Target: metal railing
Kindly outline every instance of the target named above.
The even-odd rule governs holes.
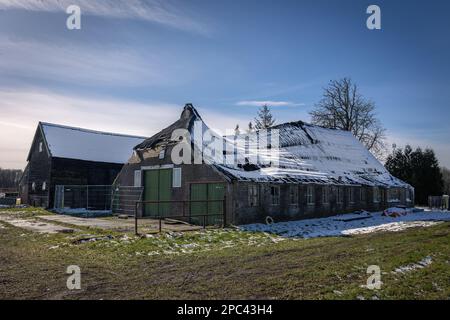
[[[192,219],[201,219],[203,228],[204,230],[206,227],[208,218],[215,217],[222,217],[222,227],[225,227],[227,225],[226,216],[226,196],[221,200],[169,200],[147,201],[137,201],[135,204],[135,234],[139,236],[138,229],[138,219],[157,219],[159,224],[159,232],[162,233],[162,220],[167,219],[188,219],[190,224],[191,221],[192,223]],[[182,205],[182,215],[166,215],[144,216],[139,217],[138,212],[140,205],[144,205],[142,208],[143,209],[145,205],[153,204],[175,204],[180,202]],[[192,203],[206,204],[206,214],[191,214],[191,208],[189,205],[189,212],[190,213],[186,214],[186,204],[194,204]],[[222,203],[222,213],[214,214],[216,213],[209,213],[209,203]]]

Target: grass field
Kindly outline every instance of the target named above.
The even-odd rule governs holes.
[[[212,230],[184,233],[156,235],[146,238],[139,238],[132,235],[91,229],[83,229],[73,234],[40,234],[27,231],[0,222],[0,299],[364,299],[450,299],[450,223],[444,223],[426,228],[413,228],[399,232],[383,232],[347,237],[336,237],[307,239],[288,239],[263,233],[253,233],[234,230]],[[66,268],[70,265],[78,265],[81,269],[82,290],[68,290],[66,286]],[[366,272],[368,265],[380,265],[382,285],[380,290],[370,290],[364,287],[369,276]],[[1,210],[0,214],[5,214],[28,218],[43,214],[42,209]],[[420,261],[426,257],[431,257],[432,263],[424,267],[394,273],[395,269]],[[86,238],[86,234],[98,236],[99,240],[91,242],[78,241]]]

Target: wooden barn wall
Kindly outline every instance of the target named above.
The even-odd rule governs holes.
[[[41,130],[37,130],[34,142],[30,150],[30,155],[28,177],[27,185],[28,195],[27,203],[34,206],[43,207],[48,207],[49,201],[49,190],[48,186],[50,181],[50,177],[51,159],[45,146],[45,142],[42,135]],[[47,185],[46,190],[43,190],[43,185],[44,181]],[[39,146],[42,142],[42,152],[39,151]],[[35,187],[34,191],[32,187],[34,182]]]
[[[193,183],[226,183],[225,178],[210,166],[202,164],[191,164],[174,165],[171,159],[171,149],[168,148],[163,159],[159,159],[158,152],[156,152],[154,157],[149,157],[138,163],[131,163],[125,164],[116,181],[116,185],[127,186],[134,186],[134,172],[137,170],[141,170],[142,167],[148,167],[166,165],[173,165],[174,167],[181,168],[181,187],[172,188],[171,193],[171,200],[190,200],[190,185]],[[227,191],[226,189],[227,198],[230,199],[231,193],[231,188],[227,184]],[[180,204],[173,204],[174,211],[183,211],[180,208]],[[143,173],[142,175],[142,185],[144,182]],[[230,215],[231,210],[227,213]],[[142,214],[141,210],[138,214]]]
[[[237,224],[242,224],[258,222],[264,223],[268,215],[276,221],[283,221],[325,217],[334,215],[354,212],[358,210],[379,211],[395,205],[402,205],[411,207],[414,203],[406,201],[406,192],[401,192],[402,196],[397,202],[388,202],[387,193],[387,188],[380,188],[381,197],[380,202],[374,202],[373,188],[365,186],[338,186],[309,185],[314,189],[314,199],[313,204],[308,204],[306,195],[308,186],[307,184],[280,184],[238,182],[234,184],[232,193],[234,214],[233,221]],[[249,186],[256,185],[259,191],[258,206],[249,207]],[[279,186],[280,190],[280,200],[279,205],[272,205],[271,186]],[[322,201],[322,188],[329,187],[329,201],[326,205]],[[297,188],[297,200],[291,204],[290,193],[290,187]],[[337,201],[337,188],[340,188],[343,193],[343,199],[342,203]],[[353,191],[353,197],[354,201],[350,203],[349,194],[350,187]],[[361,188],[365,196],[362,200],[360,193]]]

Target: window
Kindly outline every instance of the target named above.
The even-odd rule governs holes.
[[[329,187],[327,186],[323,186],[322,189],[322,203],[324,204],[328,204],[329,202]]]
[[[310,205],[314,205],[314,187],[312,186],[308,186],[307,189],[306,196],[307,204]]]
[[[342,187],[337,187],[337,203],[339,204],[343,204],[344,200],[344,195]]]
[[[354,202],[354,191],[352,187],[349,187],[348,190],[348,199],[349,203],[353,204]]]
[[[39,145],[39,152],[41,153],[43,150],[43,142],[40,142]]]
[[[406,201],[408,202],[412,202],[412,190],[410,189],[406,189]]]
[[[172,184],[173,188],[180,188],[182,181],[181,183],[182,178],[181,174],[182,174],[181,168],[173,168],[173,179]]]
[[[298,203],[298,187],[297,185],[294,185],[290,186],[290,204],[293,205],[297,205]]]
[[[380,191],[378,187],[374,187],[373,190],[373,202],[376,203],[380,202]]]
[[[280,201],[280,187],[278,186],[271,186],[271,204],[274,205],[279,205]]]
[[[159,159],[164,159],[165,155],[165,149],[162,149],[159,153]]]
[[[248,202],[250,207],[254,207],[258,206],[259,202],[258,185],[249,185],[248,188]]]
[[[362,202],[366,202],[366,195],[365,190],[362,186],[360,189],[360,201]]]
[[[141,185],[141,170],[135,170],[134,173],[134,186],[137,187],[141,187],[142,183]]]
[[[32,191],[36,191],[36,184],[34,181],[32,184]]]
[[[47,186],[45,180],[42,185],[42,190],[45,191]]]
[[[400,201],[399,198],[399,190],[396,188],[391,188],[393,189],[388,189],[388,198],[389,202],[396,202]]]

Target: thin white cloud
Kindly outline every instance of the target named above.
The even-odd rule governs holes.
[[[208,32],[204,25],[201,24],[181,11],[172,1],[148,0],[129,0],[125,1],[119,0],[27,0],[2,0],[0,3],[0,10],[15,9],[33,11],[60,12],[65,12],[68,6],[73,5],[78,5],[81,9],[82,14],[101,16],[125,19],[136,19],[153,22],[182,30],[207,34]]]
[[[281,101],[261,100],[242,100],[244,101],[239,101],[235,104],[238,106],[245,106],[260,107],[266,105],[270,107],[287,107],[298,106],[302,106],[305,104],[301,103],[297,103],[289,101]]]
[[[0,108],[1,112],[0,127],[0,167],[15,168],[23,168],[26,163],[26,156],[39,121],[49,122],[97,130],[144,136],[151,136],[178,119],[182,110],[183,105],[178,105],[161,102],[138,103],[140,102],[100,97],[84,97],[68,96],[40,90],[10,90],[0,89]],[[225,132],[235,127],[236,123],[245,122],[245,120],[206,109],[199,108],[203,118],[211,127]]]
[[[94,45],[74,45],[69,42],[51,43],[38,42],[31,40],[23,41],[0,37],[0,72],[8,76],[29,79],[48,80],[87,85],[112,85],[129,86],[134,85],[169,84],[173,81],[179,81],[176,76],[178,66],[162,61],[160,56],[148,54],[144,55],[132,48],[100,47]]]

